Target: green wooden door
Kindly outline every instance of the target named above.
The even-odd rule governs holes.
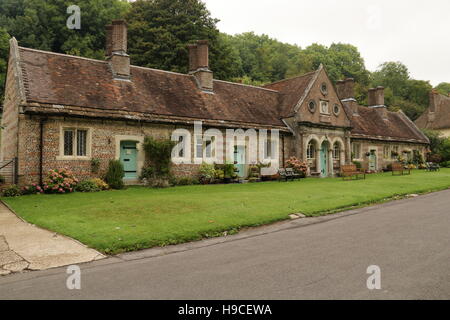
[[[137,151],[136,142],[128,141],[122,141],[120,148],[120,160],[124,167],[125,175],[125,179],[137,179]]]
[[[376,171],[377,169],[377,160],[376,151],[372,150],[370,151],[369,160],[369,170],[372,171]]]
[[[234,158],[236,169],[237,167],[238,171],[237,173],[239,177],[244,178],[245,176],[245,147],[243,146],[235,146]]]
[[[328,144],[327,142],[323,142],[320,151],[320,157],[321,175],[323,177],[327,177],[328,175]]]

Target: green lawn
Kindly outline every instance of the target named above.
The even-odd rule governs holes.
[[[115,253],[184,242],[218,235],[225,231],[235,231],[242,227],[259,225],[287,219],[289,214],[301,212],[309,216],[324,214],[340,209],[383,201],[394,196],[441,190],[450,187],[450,169],[444,169],[440,172],[434,173],[415,170],[411,176],[399,176],[393,177],[390,173],[369,175],[366,180],[352,181],[343,181],[339,179],[307,179],[296,182],[283,183],[275,182],[234,185],[187,186],[158,190],[141,187],[132,187],[122,191],[108,191],[97,193],[77,193],[62,195],[36,195],[2,199],[22,217],[31,223],[75,238],[89,246],[106,253]]]

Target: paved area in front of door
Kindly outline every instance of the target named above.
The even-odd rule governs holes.
[[[105,257],[95,250],[91,249],[76,241],[67,237],[39,228],[24,221],[19,218],[2,203],[0,203],[0,275],[5,275],[14,272],[22,272],[28,270],[41,270],[68,265],[81,263],[101,259]]]

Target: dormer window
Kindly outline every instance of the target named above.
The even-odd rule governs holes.
[[[320,104],[320,112],[323,114],[327,114],[327,116],[330,112],[329,111],[329,105],[328,101],[321,101]]]

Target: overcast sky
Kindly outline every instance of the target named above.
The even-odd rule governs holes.
[[[442,82],[450,82],[450,0],[444,0],[334,0],[203,0],[214,17],[220,19],[218,26],[221,31],[230,34],[252,31],[258,34],[266,34],[280,41],[299,45],[303,48],[313,43],[317,43],[329,46],[333,42],[349,43],[357,46],[366,63],[366,67],[372,71],[376,70],[379,64],[386,61],[401,61],[408,67],[412,78],[430,81],[434,86]]]

